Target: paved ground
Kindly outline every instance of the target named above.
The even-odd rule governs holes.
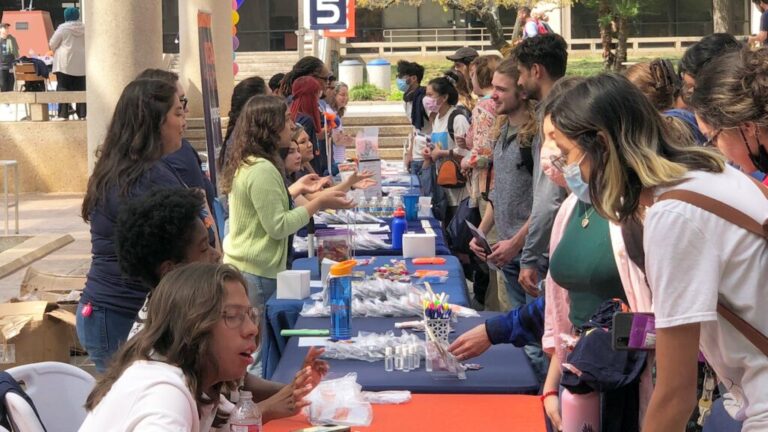
[[[35,267],[48,272],[62,274],[85,274],[90,264],[90,241],[89,228],[79,216],[80,207],[82,203],[82,194],[21,194],[20,199],[20,235],[50,234],[69,234],[73,236],[75,241],[31,264]],[[18,294],[20,285],[24,275],[26,267],[0,279],[0,301],[4,302]],[[0,227],[0,234],[4,232]]]

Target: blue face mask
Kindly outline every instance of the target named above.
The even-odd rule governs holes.
[[[579,167],[584,158],[583,156],[577,163],[571,164],[566,166],[563,171],[564,178],[569,188],[582,202],[591,203],[588,183],[584,182],[582,178],[580,169]]]
[[[406,79],[402,78],[397,78],[396,80],[396,84],[398,89],[403,92],[407,91],[409,87],[406,81]]]

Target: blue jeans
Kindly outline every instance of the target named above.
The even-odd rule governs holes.
[[[420,184],[420,190],[421,196],[431,196],[433,187],[433,175],[432,171],[434,164],[424,170],[423,165],[424,161],[412,161],[410,164],[410,173],[414,175],[418,176]]]
[[[252,306],[260,310],[262,316],[259,334],[261,341],[259,345],[259,349],[253,354],[253,362],[249,368],[249,372],[263,378],[262,356],[261,349],[264,338],[262,331],[266,328],[266,315],[265,306],[266,302],[276,291],[276,279],[267,278],[245,272],[241,272],[247,283],[248,296]]]
[[[112,356],[126,339],[131,328],[136,318],[136,314],[130,314],[92,304],[92,314],[86,318],[82,314],[83,304],[79,302],[76,313],[76,329],[78,338],[82,346],[86,349],[98,372],[104,373]]]
[[[518,280],[520,273],[520,256],[516,256],[510,263],[501,268],[505,284],[508,299],[513,310],[534,301],[535,298],[527,294]],[[549,366],[549,362],[542,349],[540,343],[535,344],[525,345],[524,349],[534,371],[540,382],[543,383],[546,377]],[[540,295],[544,295],[543,291]]]

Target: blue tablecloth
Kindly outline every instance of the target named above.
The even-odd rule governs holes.
[[[446,244],[444,234],[439,221],[434,218],[428,218],[423,220],[427,220],[435,235],[435,255],[450,255],[451,253]],[[362,249],[356,250],[355,254],[359,256],[395,256],[402,255],[402,249],[390,249],[373,249],[375,250]],[[415,221],[408,221],[407,232],[424,233],[425,231],[422,225],[422,220]],[[307,251],[294,251],[294,258],[307,258]],[[306,237],[306,228],[303,228],[296,234],[301,237]],[[316,230],[327,228],[327,225],[317,224]],[[383,218],[386,222],[386,226],[390,226],[392,218]],[[391,232],[387,238],[386,242],[391,245]]]
[[[287,342],[287,338],[280,336],[280,330],[294,328],[304,303],[312,300],[278,300],[273,296],[267,301],[265,310],[266,321],[262,339],[262,363],[265,377],[269,378],[272,374],[283,353]],[[443,256],[447,263],[443,266],[415,266],[410,259],[405,261],[408,268],[412,272],[418,269],[439,269],[448,271],[448,281],[443,284],[435,284],[431,287],[436,293],[444,292],[450,296],[449,301],[454,304],[469,307],[469,299],[465,277],[460,263],[455,256]],[[320,280],[320,271],[316,258],[304,258],[294,261],[293,269],[311,271],[311,280]],[[367,274],[371,274],[374,268],[388,263],[391,257],[377,258],[370,266],[357,266],[355,270],[364,270]],[[313,293],[321,290],[319,289],[312,289]]]
[[[539,384],[523,350],[507,344],[493,346],[482,355],[470,361],[483,367],[479,370],[466,372],[467,380],[461,380],[444,377],[436,377],[426,372],[423,362],[418,370],[407,372],[397,371],[385,372],[383,361],[371,362],[355,360],[328,360],[330,367],[329,378],[341,377],[350,372],[357,372],[357,381],[366,391],[407,390],[416,393],[437,393],[536,394],[539,388]],[[298,337],[291,337],[287,345],[285,353],[271,379],[280,382],[290,382],[300,367],[308,347],[298,347]],[[394,329],[396,336],[401,333],[394,328],[394,323],[407,320],[400,318],[354,318],[352,322],[352,332],[367,331],[383,332]],[[483,312],[481,318],[460,318],[456,326],[456,331],[450,334],[451,340],[499,313]],[[329,318],[302,318],[296,322],[297,328],[329,328]]]

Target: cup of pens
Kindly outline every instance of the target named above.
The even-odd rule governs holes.
[[[448,345],[448,337],[450,330],[451,310],[447,302],[431,301],[424,301],[424,317],[425,325],[434,337],[435,342],[437,342],[443,345]]]

